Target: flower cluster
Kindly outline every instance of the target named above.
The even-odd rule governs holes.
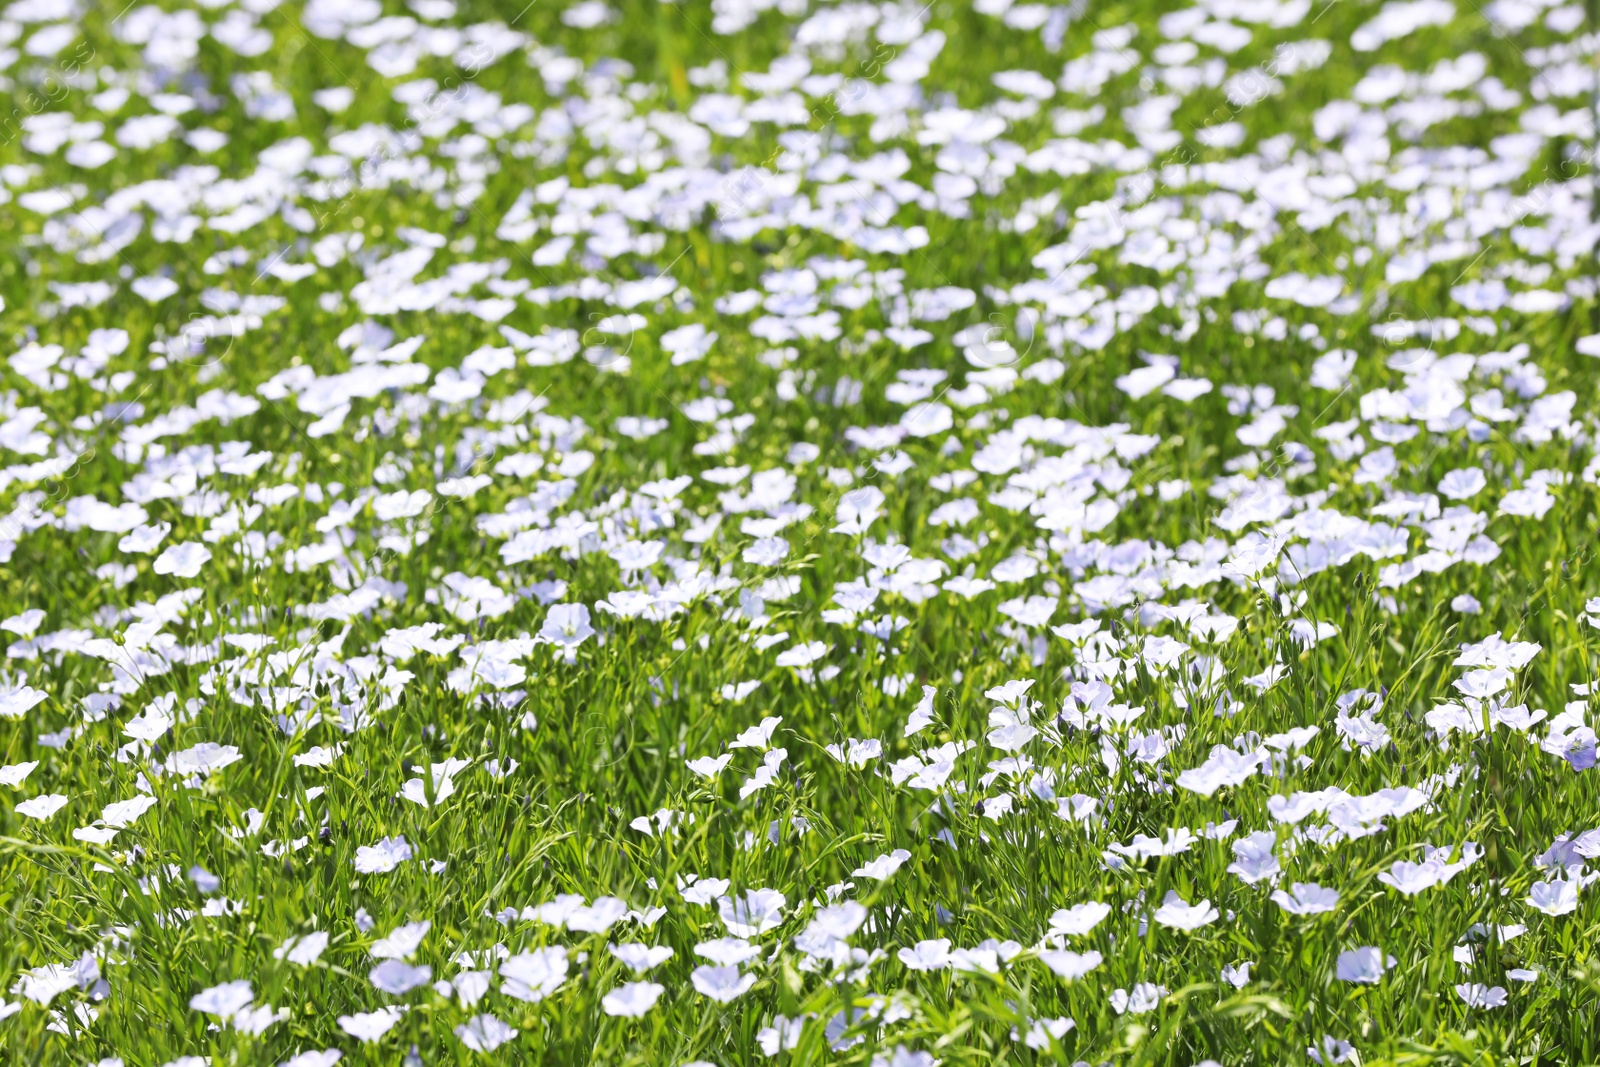
[[[0,396],[0,845],[11,935],[0,949],[0,1050],[18,1062],[164,1067],[489,1062],[926,1066],[994,1062],[1347,1062],[1413,1056],[1594,1060],[1600,822],[1594,800],[1600,623],[1594,74],[1596,37],[1579,4],[1206,0],[1160,12],[983,0],[965,6],[807,0],[565,0],[490,17],[458,0],[227,0],[111,11],[73,0],[14,0],[0,14],[0,79],[16,101],[0,142],[0,318],[9,326]]]

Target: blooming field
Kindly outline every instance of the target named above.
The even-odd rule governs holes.
[[[0,397],[0,1056],[6,1063],[111,1067],[579,1064],[1574,1064],[1600,1059],[1600,776],[1596,764],[1600,315],[1592,103],[1600,45],[1578,4],[1531,0],[1159,0],[1155,3],[559,0],[204,0],[194,7],[13,0],[0,13],[0,294],[6,347]]]

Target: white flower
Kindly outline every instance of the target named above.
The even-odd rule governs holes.
[[[0,689],[0,718],[19,719],[28,711],[48,698],[48,694],[43,691],[25,685],[17,687]]]
[[[402,1014],[402,1009],[395,1006],[388,1006],[373,1012],[339,1016],[338,1023],[344,1031],[364,1043],[368,1043],[378,1040],[398,1022]]]
[[[1496,513],[1535,519],[1543,519],[1546,514],[1555,504],[1555,499],[1543,483],[1535,486],[1516,490],[1506,493],[1502,498]]]
[[[813,641],[790,647],[776,657],[776,665],[782,667],[806,667],[819,660],[829,652],[829,646],[821,641]]]
[[[1556,879],[1552,881],[1536,882],[1531,886],[1527,900],[1529,906],[1550,916],[1558,916],[1568,914],[1576,910],[1579,902],[1578,897],[1579,882],[1575,879]]]
[[[1134,1014],[1143,1014],[1155,1010],[1168,992],[1166,987],[1151,983],[1138,983],[1131,991],[1120,988],[1114,990],[1110,996],[1111,1005],[1118,1014],[1130,1012]]]
[[[910,435],[921,438],[929,437],[952,429],[954,423],[952,410],[942,403],[928,402],[914,405],[903,414],[900,424]]]
[[[307,935],[287,938],[273,953],[275,959],[285,959],[298,966],[309,966],[317,960],[327,948],[330,936],[324,931],[316,931]]]
[[[27,778],[39,765],[38,761],[28,761],[22,763],[0,767],[0,785],[16,788],[21,786]]]
[[[142,815],[158,803],[153,796],[141,794],[127,800],[108,804],[102,811],[100,822],[109,828],[120,829],[132,825]]]
[[[234,1029],[242,1033],[258,1036],[276,1023],[287,1020],[290,1013],[286,1010],[276,1012],[270,1004],[261,1006],[246,1007],[232,1017],[231,1024]]]
[[[0,621],[0,628],[26,638],[35,633],[47,614],[41,609],[34,608],[24,611]]]
[[[1083,977],[1100,966],[1103,958],[1100,952],[1093,950],[1082,953],[1065,950],[1047,950],[1039,953],[1039,959],[1058,976],[1067,981],[1072,981]]]
[[[1038,1051],[1048,1051],[1052,1040],[1060,1041],[1071,1030],[1075,1027],[1075,1021],[1068,1017],[1034,1019],[1023,1039],[1026,1047]]]
[[[809,938],[833,940],[841,940],[852,936],[868,918],[868,909],[857,901],[845,901],[828,906],[816,912],[806,930],[806,934]]]
[[[1389,870],[1379,874],[1378,879],[1406,895],[1414,895],[1441,883],[1442,867],[1434,862],[1416,863],[1405,861],[1396,861]]]
[[[373,944],[370,953],[375,959],[409,959],[417,950],[431,928],[431,922],[426,920],[402,925]]]
[[[743,550],[742,557],[744,562],[763,567],[775,566],[783,561],[788,554],[789,544],[784,538],[774,536],[759,539]]]
[[[920,941],[914,947],[905,947],[898,950],[897,957],[910,971],[928,971],[940,969],[948,965],[950,957],[950,942],[947,938]]]
[[[1312,883],[1293,883],[1291,886],[1292,894],[1281,889],[1273,891],[1270,898],[1285,911],[1292,914],[1307,915],[1324,913],[1333,910],[1337,905],[1339,898],[1337,891]]]
[[[1330,1035],[1325,1035],[1322,1040],[1320,1049],[1314,1046],[1307,1048],[1307,1056],[1314,1063],[1328,1067],[1352,1061],[1355,1057],[1355,1050],[1350,1042],[1338,1040]]]
[[[226,1021],[248,1006],[254,998],[251,983],[246,980],[238,980],[209,988],[191,997],[189,1005],[192,1010],[215,1016]]]
[[[485,474],[476,476],[453,478],[438,483],[435,488],[440,495],[461,499],[468,499],[492,483],[493,479]]]
[[[838,523],[831,532],[851,535],[864,534],[882,513],[881,508],[886,498],[884,493],[875,486],[867,486],[844,493],[840,498],[837,510]]]
[[[203,742],[190,748],[173,753],[165,762],[168,770],[181,775],[195,775],[206,776],[241,759],[242,755],[237,746],[219,744],[212,742]]]
[[[1366,984],[1376,984],[1381,981],[1385,972],[1397,962],[1393,956],[1386,956],[1376,947],[1367,946],[1339,954],[1336,965],[1336,976],[1338,980]]]
[[[740,733],[734,741],[729,742],[727,746],[729,750],[748,748],[765,750],[770,744],[774,731],[782,721],[781,717],[767,716],[756,726],[750,727]]]
[[[1177,784],[1182,788],[1208,797],[1224,786],[1238,786],[1252,776],[1262,763],[1262,759],[1254,754],[1244,755],[1219,744],[1202,766],[1181,772],[1177,778]]]
[[[16,813],[25,817],[42,821],[47,820],[68,803],[68,797],[58,794],[48,794],[35,797],[15,806]]]
[[[705,996],[720,1003],[729,1003],[745,993],[757,982],[755,974],[741,974],[738,966],[723,966],[701,965],[691,973],[691,980],[696,990]]]
[[[907,849],[897,849],[890,853],[881,855],[853,871],[853,876],[874,878],[881,881],[890,878],[912,855]]]
[[[825,751],[837,761],[856,768],[864,767],[873,760],[882,757],[882,743],[876,739],[863,739],[849,738],[846,744],[832,744],[825,746]]]
[[[1487,486],[1487,479],[1483,471],[1478,468],[1451,469],[1439,482],[1439,490],[1441,494],[1454,500],[1465,500],[1475,496]]]
[[[519,954],[506,960],[498,969],[503,981],[502,990],[506,995],[532,1003],[538,1003],[555,991],[565,982],[568,971],[568,960],[565,948],[553,946]]]
[[[1049,923],[1049,935],[1079,936],[1088,934],[1100,924],[1111,912],[1110,906],[1098,901],[1092,901],[1076,905],[1068,909],[1058,909],[1051,917]]]
[[[695,947],[695,954],[718,965],[740,965],[761,955],[761,948],[741,938],[724,937],[719,939],[700,942]]]
[[[492,1052],[516,1037],[519,1031],[493,1015],[483,1014],[474,1017],[467,1022],[454,1028],[454,1033],[469,1049],[479,1052]]]
[[[615,897],[602,896],[595,899],[592,905],[579,906],[572,909],[566,919],[566,928],[572,931],[584,933],[604,933],[629,913],[625,902]]]
[[[432,977],[432,968],[426,965],[413,966],[399,959],[387,959],[372,969],[369,975],[370,982],[379,990],[392,995],[402,995],[431,981]]]
[[[923,696],[910,716],[904,729],[904,736],[909,737],[931,725],[933,721],[933,705],[938,691],[935,686],[922,686]]]
[[[362,874],[387,873],[396,869],[400,863],[413,858],[412,848],[403,835],[383,838],[371,846],[362,846],[357,849],[354,865],[357,872]]]
[[[718,757],[703,757],[686,761],[686,766],[697,775],[714,780],[728,764],[732,758],[732,753],[726,753]]]
[[[1281,874],[1281,866],[1274,851],[1277,840],[1273,831],[1260,831],[1233,842],[1232,847],[1236,859],[1227,869],[1249,884],[1265,880],[1275,882]]]
[[[425,808],[438,805],[455,793],[454,775],[469,766],[469,761],[456,758],[450,758],[441,763],[432,763],[431,768],[431,784],[433,795],[431,803],[428,798],[429,782],[422,778],[408,779],[397,796]]]
[[[595,632],[590,620],[589,609],[583,604],[558,604],[551,607],[542,626],[538,636],[541,641],[558,646],[569,663],[575,659],[577,649]]]
[[[342,1058],[343,1054],[341,1050],[335,1049],[305,1051],[283,1062],[279,1067],[334,1067]]]
[[[118,547],[121,552],[142,554],[152,552],[157,548],[171,530],[171,524],[165,522],[157,524],[136,526],[119,540]],[[158,573],[168,573],[160,570],[161,563],[157,560]],[[169,548],[167,553],[163,553],[163,558],[173,550]]]
[[[1249,981],[1249,971],[1253,965],[1253,961],[1245,961],[1240,963],[1224,965],[1219,973],[1221,978],[1237,989],[1242,989]]]
[[[77,962],[66,964],[50,964],[30,969],[20,975],[10,991],[41,1005],[49,1005],[56,996],[74,988],[85,989],[92,988],[100,979],[99,966],[93,955],[85,953]]]
[[[212,553],[204,545],[197,542],[182,542],[168,547],[155,560],[153,568],[157,574],[188,578],[195,577],[206,562],[212,558]]]
[[[793,1050],[798,1046],[807,1016],[803,1015],[797,1018],[790,1018],[780,1014],[773,1018],[772,1025],[758,1031],[756,1039],[764,1055],[771,1057],[776,1056],[780,1051]]]
[[[666,546],[664,541],[628,541],[610,550],[609,554],[624,572],[647,570],[659,560]]]
[[[674,955],[674,949],[669,946],[648,946],[637,942],[609,946],[610,953],[636,974],[646,973],[663,963]]]
[[[1219,916],[1219,911],[1206,900],[1202,900],[1199,904],[1190,905],[1181,899],[1175,891],[1168,891],[1162,906],[1155,911],[1153,918],[1158,924],[1183,931],[1192,931],[1216,921]]]
[[[701,878],[691,874],[687,880],[680,878],[678,884],[680,894],[686,903],[703,906],[709,905],[725,895],[731,884],[728,880],[715,878]]]
[[[652,982],[644,981],[624,984],[604,995],[601,1002],[602,1008],[607,1015],[632,1018],[642,1016],[654,1006],[664,990],[663,986]],[[697,982],[696,987],[706,992]]]
[[[1490,1009],[1504,1006],[1507,1001],[1507,991],[1501,986],[1490,987],[1477,983],[1455,985],[1455,992],[1469,1007],[1479,1009]]]

